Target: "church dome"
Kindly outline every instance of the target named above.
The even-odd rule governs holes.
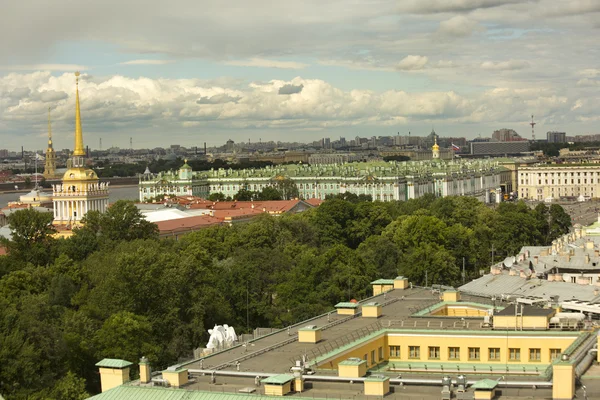
[[[63,175],[63,182],[75,181],[98,180],[98,176],[94,171],[90,169],[78,168],[69,168]]]

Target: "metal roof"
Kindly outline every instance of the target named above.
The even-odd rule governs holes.
[[[365,360],[357,358],[349,358],[339,363],[338,365],[357,366],[362,364],[366,364],[367,363]]]
[[[285,374],[281,374],[277,375],[271,376],[260,381],[264,384],[273,384],[282,385],[287,383],[293,380],[294,376],[293,375]]]
[[[340,302],[335,305],[335,308],[356,308],[358,307],[358,303],[348,302]]]
[[[102,360],[95,364],[95,366],[105,368],[110,368],[121,369],[133,365],[133,363],[124,360],[116,359],[112,359],[106,358]]]
[[[394,279],[379,279],[374,281],[373,281],[369,284],[374,285],[393,285],[394,283]]]
[[[495,380],[489,379],[483,379],[474,383],[471,387],[473,389],[493,390],[498,384],[499,383]]]
[[[489,274],[465,284],[459,288],[461,292],[478,296],[499,298],[509,296],[511,300],[521,297],[535,297],[550,300],[550,296],[559,296],[559,302],[566,300],[578,300],[591,302],[600,300],[600,296],[595,294],[595,290],[599,287],[592,285],[583,285],[566,282],[552,282],[541,279],[527,279],[516,276],[512,276],[504,273],[497,275]]]

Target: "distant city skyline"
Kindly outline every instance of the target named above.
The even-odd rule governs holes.
[[[386,0],[277,2],[233,0],[225,3],[214,0],[161,2],[132,0],[75,3],[59,0],[49,3],[15,2],[0,14],[0,149],[45,149],[47,108],[51,106],[55,148],[73,148],[74,131],[74,71],[82,71],[80,90],[85,145],[97,150],[100,136],[104,147],[128,148],[130,136],[137,148],[165,147],[175,142],[183,146],[219,145],[229,139],[239,142],[264,140],[309,142],[323,138],[386,136],[412,134],[425,137],[433,127],[440,136],[489,137],[496,129],[514,129],[522,138],[531,139],[531,114],[536,120],[536,137],[544,139],[548,131],[566,132],[568,136],[599,133],[600,63],[596,42],[600,29],[600,3],[587,0]]]

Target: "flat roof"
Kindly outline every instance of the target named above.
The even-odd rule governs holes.
[[[549,308],[543,308],[530,305],[522,305],[515,304],[515,306],[511,305],[498,312],[494,314],[495,317],[500,316],[512,316],[514,317],[517,312],[520,314],[522,313],[523,316],[543,316],[547,317],[555,313],[556,310]]]

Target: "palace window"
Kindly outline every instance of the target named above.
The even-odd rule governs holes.
[[[429,350],[429,359],[439,359],[440,357],[440,347],[436,346],[430,346],[428,350]]]
[[[375,350],[372,350],[371,353],[371,365],[375,364]]]
[[[541,349],[539,348],[530,348],[529,351],[529,361],[541,361]]]
[[[500,348],[489,348],[489,358],[488,356],[489,361],[499,361],[500,359]]]
[[[378,360],[381,361],[384,359],[383,352],[383,347],[379,347],[378,350]]]
[[[400,346],[390,346],[390,357],[394,357],[399,358],[401,353],[400,352]]]
[[[560,357],[561,351],[561,349],[550,349],[550,360],[552,361]]]
[[[469,348],[469,360],[479,360],[480,358],[480,348],[470,347]]]
[[[412,359],[420,359],[420,346],[409,346],[409,358]]]
[[[449,347],[448,350],[448,359],[453,360],[459,360],[460,358],[460,348],[458,347]]]
[[[520,361],[520,348],[510,348],[509,351],[509,360],[512,361]]]

